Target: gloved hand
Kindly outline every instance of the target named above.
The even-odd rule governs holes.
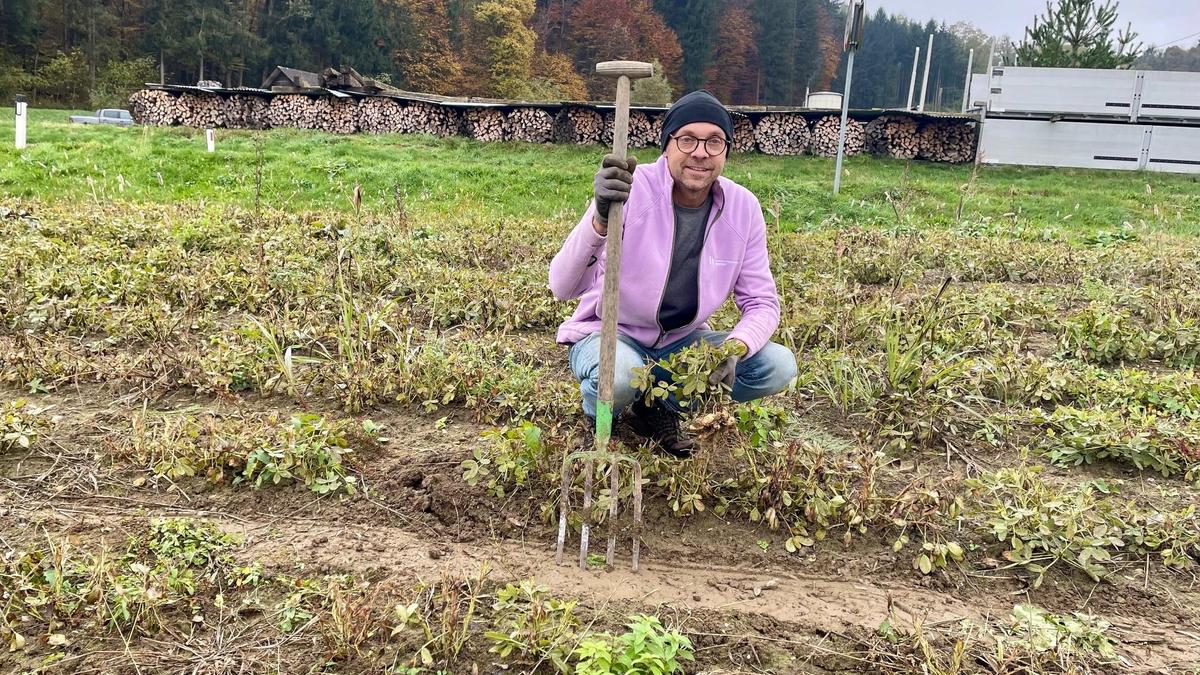
[[[631,156],[623,161],[612,154],[604,156],[601,168],[596,172],[594,180],[594,196],[596,207],[596,219],[606,228],[610,205],[615,202],[623,202],[628,199],[632,184],[634,171],[637,162],[636,158]]]
[[[747,353],[748,347],[739,340],[733,340],[736,353],[723,360],[710,374],[708,380],[711,385],[724,384],[729,392],[731,391],[735,383],[736,367],[741,357]]]

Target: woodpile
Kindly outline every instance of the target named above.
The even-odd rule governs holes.
[[[340,134],[351,134],[356,132],[358,128],[358,111],[359,101],[352,98],[335,98],[333,99],[324,99],[328,105],[327,112],[318,111],[319,116],[318,129],[331,133]]]
[[[314,92],[297,93],[293,90],[266,96],[250,93],[175,92],[151,89],[135,92],[128,101],[133,117],[139,124],[157,126],[180,124],[196,128],[222,127],[259,129],[276,127],[320,130],[332,133],[421,133],[447,137],[461,134],[483,142],[504,140],[612,145],[613,114],[580,105],[544,108],[534,104],[517,104],[506,113],[496,106],[474,108],[447,103],[400,99],[382,96],[348,97],[321,96]],[[846,153],[851,156],[867,151],[897,158],[959,163],[972,161],[977,140],[977,126],[969,120],[934,119],[891,113],[874,118],[869,124],[848,119]],[[840,115],[822,116],[810,125],[802,113],[778,112],[764,115],[757,123],[742,113],[733,113],[734,133],[732,152],[748,152],[756,149],[768,155],[836,155]],[[656,110],[631,110],[629,140],[630,148],[658,148],[664,115]],[[343,79],[357,77],[355,73],[338,71],[329,76]]]
[[[662,114],[650,114],[640,111],[631,111],[629,122],[629,141],[630,147],[638,148],[655,147],[659,145],[662,128]]]
[[[555,120],[554,135],[555,142],[583,145],[600,143],[602,134],[604,130],[604,117],[597,111],[591,109],[579,107],[566,107],[560,111]]]
[[[868,151],[874,154],[883,155],[901,159],[912,159],[917,157],[920,145],[919,126],[916,120],[908,116],[900,115],[882,115],[868,123],[865,130]]]
[[[268,100],[262,97],[251,95],[233,95],[223,99],[222,102],[225,124],[228,128],[251,129],[261,129],[267,127],[266,113],[268,106]]]
[[[225,125],[224,107],[218,97],[185,93],[180,96],[177,103],[180,111],[179,121],[182,125],[194,128],[203,129],[221,127]]]
[[[737,152],[748,152],[753,151],[755,147],[754,126],[752,122],[746,117],[738,115],[733,115],[733,136],[732,151]]]
[[[272,97],[267,112],[267,120],[270,126],[276,128],[286,128],[315,129],[317,125],[317,110],[313,103],[314,99],[306,95],[298,94],[287,94]]]
[[[400,132],[400,124],[402,104],[394,99],[381,97],[370,97],[360,100],[358,108],[358,127],[361,131],[373,134],[396,133]]]
[[[836,156],[839,142],[840,116],[836,115],[829,115],[820,118],[813,124],[811,146],[812,155],[831,157]],[[865,151],[866,147],[865,127],[859,120],[847,119],[845,147],[845,156],[851,156],[861,154]]]
[[[180,108],[177,101],[178,97],[166,91],[144,89],[133,93],[129,100],[131,115],[138,124],[153,126],[169,126],[179,123],[180,115]]]
[[[497,108],[478,108],[467,110],[463,116],[463,133],[474,140],[486,142],[491,142],[505,140],[505,119],[502,111]]]
[[[458,111],[454,109],[418,101],[411,101],[400,110],[397,132],[406,133],[420,133],[446,137],[457,135],[461,122]]]
[[[760,119],[754,130],[755,143],[761,152],[771,155],[802,155],[809,149],[811,135],[804,116],[792,114],[769,114]]]
[[[554,120],[548,112],[539,108],[529,107],[518,107],[510,111],[505,117],[504,135],[507,140],[540,143],[551,142],[553,134]]]
[[[919,158],[936,162],[963,163],[973,160],[975,148],[975,130],[967,121],[931,121],[923,125],[919,134]]]

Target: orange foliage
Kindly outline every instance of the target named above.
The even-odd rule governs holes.
[[[758,73],[758,53],[754,24],[749,8],[749,0],[731,0],[722,9],[717,38],[714,47],[712,62],[705,75],[705,86],[720,100],[727,105],[746,104],[755,104],[756,80]]]
[[[681,83],[680,71],[682,52],[676,35],[653,9],[649,0],[581,0],[569,13],[569,26],[574,62],[578,71],[584,75],[591,99],[606,100],[612,97],[612,81],[593,75],[595,63],[608,60],[636,60],[648,62],[656,60],[661,63],[668,78],[677,89]]]

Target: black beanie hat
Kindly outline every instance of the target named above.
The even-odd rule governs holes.
[[[683,96],[670,107],[664,118],[660,146],[665,151],[671,135],[686,125],[697,122],[705,122],[717,125],[724,131],[727,141],[733,142],[733,126],[731,116],[718,99],[706,90],[697,90]]]

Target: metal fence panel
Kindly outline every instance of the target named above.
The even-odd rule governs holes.
[[[1139,118],[1170,118],[1200,121],[1200,73],[1152,71],[1145,71],[1143,81]]]
[[[1137,79],[1137,71],[1057,68],[1005,67],[997,68],[991,82],[990,112],[1059,113],[1073,113],[1097,115],[1131,116]]]
[[[1200,174],[1200,127],[1152,126],[1153,139],[1150,145],[1146,169],[1153,171]]]
[[[1004,164],[1135,170],[1143,163],[1142,152],[1147,127],[1141,125],[1080,122],[1053,122],[1038,120],[1021,120],[989,118],[983,125],[981,144],[982,162],[988,164]]]

